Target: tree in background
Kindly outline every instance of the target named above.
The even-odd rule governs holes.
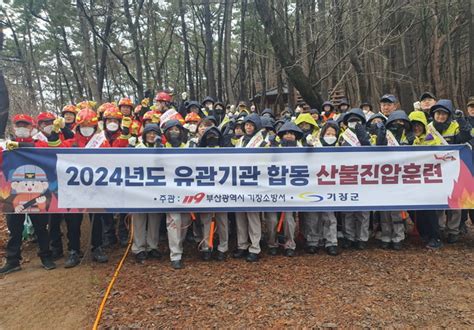
[[[308,1],[298,0],[230,0],[221,2],[186,0],[167,2],[148,0],[80,0],[73,1],[47,0],[10,0],[1,9],[5,38],[0,64],[11,94],[11,112],[28,111],[35,113],[45,109],[58,110],[65,104],[91,98],[99,102],[118,100],[122,96],[130,96],[137,100],[143,98],[146,90],[169,90],[178,94],[186,90],[191,98],[201,100],[206,94],[234,104],[240,100],[252,100],[259,95],[257,107],[266,107],[269,90],[277,91],[272,104],[276,111],[287,105],[294,107],[297,99],[303,99],[315,108],[337,93],[343,93],[355,107],[363,100],[376,105],[381,94],[392,93],[400,97],[403,109],[410,110],[421,91],[430,90],[438,96],[452,99],[461,107],[474,89],[474,77],[472,55],[474,48],[474,10],[471,1],[325,0]]]

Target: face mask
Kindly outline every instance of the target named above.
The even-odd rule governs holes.
[[[371,125],[370,123],[369,129],[369,133],[372,134],[376,134],[378,130],[378,126],[377,123],[372,123]]]
[[[404,129],[404,125],[398,124],[394,124],[390,126],[389,130],[395,132],[399,132],[403,130]]]
[[[189,131],[189,132],[194,134],[195,132],[196,134],[197,129],[197,125],[195,124],[189,124],[188,123],[187,128]]]
[[[349,122],[348,125],[349,128],[355,129],[356,125],[360,122],[356,122],[357,121],[353,122]]]
[[[30,129],[29,129],[25,127],[15,127],[14,129],[14,133],[17,138],[27,138],[31,137],[31,133]]]
[[[326,136],[323,138],[325,142],[329,145],[334,145],[336,143],[337,139],[337,137],[335,136]]]
[[[172,131],[174,132],[169,132],[168,134],[170,142],[172,140],[176,141],[180,139],[180,132],[178,132]]]
[[[166,135],[168,142],[174,147],[179,147],[181,143],[181,133],[179,132],[168,132]]]
[[[107,123],[106,127],[108,131],[113,132],[117,131],[119,127],[118,123],[112,122],[108,123]]]
[[[437,131],[441,133],[444,132],[449,126],[451,124],[447,122],[441,123],[434,121],[433,120],[433,125]]]
[[[53,129],[53,125],[50,125],[46,126],[41,130],[48,135],[50,135],[51,134]]]
[[[85,137],[89,137],[93,135],[95,131],[95,128],[93,127],[80,127],[80,133]]]
[[[297,146],[297,142],[296,140],[294,141],[289,141],[285,139],[284,138],[281,142],[281,146],[286,147],[295,147]]]
[[[208,147],[215,147],[219,146],[219,138],[216,136],[210,136],[206,139],[206,143]]]

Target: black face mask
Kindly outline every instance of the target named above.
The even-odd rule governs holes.
[[[220,109],[216,109],[215,108],[214,115],[219,122],[221,121],[224,116],[225,115],[224,110],[219,108]]]
[[[378,128],[377,123],[373,123],[371,124],[370,124],[368,128],[369,132],[369,134],[373,135],[377,134]]]
[[[400,124],[392,124],[389,129],[394,135],[397,139],[398,140],[400,139],[403,133],[404,129],[404,125]]]
[[[282,139],[280,144],[281,144],[282,147],[295,147],[297,146],[297,142],[296,140],[294,141],[290,141],[283,139]]]
[[[219,138],[217,136],[213,135],[206,137],[206,143],[207,147],[218,147],[219,145]]]
[[[445,131],[449,126],[450,123],[447,121],[443,123],[438,123],[440,122],[433,121],[433,125],[437,131],[441,133]]]
[[[181,133],[169,132],[166,135],[167,141],[174,147],[179,147],[181,144]]]

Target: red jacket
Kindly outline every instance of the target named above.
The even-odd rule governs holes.
[[[107,131],[105,131],[105,135],[108,142],[110,146],[115,148],[124,147],[128,147],[129,143],[127,137],[123,135],[122,134],[120,130],[118,130],[118,131],[114,133],[110,133]]]
[[[84,148],[90,140],[94,135],[93,134],[90,138],[85,137],[79,133],[76,133],[74,138],[63,141],[62,140],[59,146],[60,147],[73,147]],[[105,141],[101,144],[100,148],[106,148],[111,147],[110,144],[107,140],[103,140]]]

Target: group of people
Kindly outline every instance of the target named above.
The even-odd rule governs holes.
[[[231,106],[207,96],[202,102],[185,99],[177,106],[167,92],[158,92],[154,103],[148,97],[136,106],[130,98],[123,98],[117,103],[104,103],[97,107],[93,102],[85,101],[78,104],[65,106],[59,115],[44,111],[34,118],[26,114],[16,114],[12,120],[11,138],[6,144],[7,151],[25,147],[133,148],[213,148],[224,147],[247,148],[280,147],[354,147],[376,145],[439,145],[473,143],[474,99],[468,100],[466,112],[454,108],[452,100],[438,99],[431,93],[423,93],[409,114],[399,108],[399,102],[393,94],[382,95],[377,111],[369,102],[353,108],[345,98],[336,105],[329,101],[323,103],[321,112],[304,103],[298,104],[295,110],[287,108],[277,116],[270,108],[259,111],[243,102]],[[288,258],[295,255],[297,228],[304,238],[306,252],[313,255],[323,248],[331,256],[339,254],[339,247],[364,250],[371,234],[379,240],[381,249],[401,250],[405,239],[406,219],[411,218],[427,248],[437,249],[442,246],[442,236],[449,243],[457,242],[467,220],[474,219],[473,210],[411,211],[406,212],[394,211],[366,212],[289,212],[187,213],[87,214],[91,221],[91,254],[94,261],[101,263],[109,261],[104,247],[117,245],[126,246],[129,238],[127,219],[132,219],[133,231],[132,251],[137,261],[141,262],[148,258],[161,258],[160,238],[166,233],[172,268],[182,269],[183,242],[190,237],[197,245],[203,260],[225,260],[228,256],[230,233],[236,234],[237,246],[231,256],[253,262],[259,261],[262,241],[266,243],[269,256],[277,255],[281,250]],[[45,269],[55,269],[55,260],[64,256],[61,228],[62,221],[66,223],[67,251],[65,267],[70,268],[77,266],[81,260],[81,225],[84,215],[79,213],[53,214],[34,212],[25,205],[17,205],[14,212],[6,215],[10,236],[6,250],[6,263],[0,270],[0,275],[20,270],[22,235],[26,212],[33,224],[39,248],[39,255]],[[45,201],[39,195],[36,201],[37,207]]]

